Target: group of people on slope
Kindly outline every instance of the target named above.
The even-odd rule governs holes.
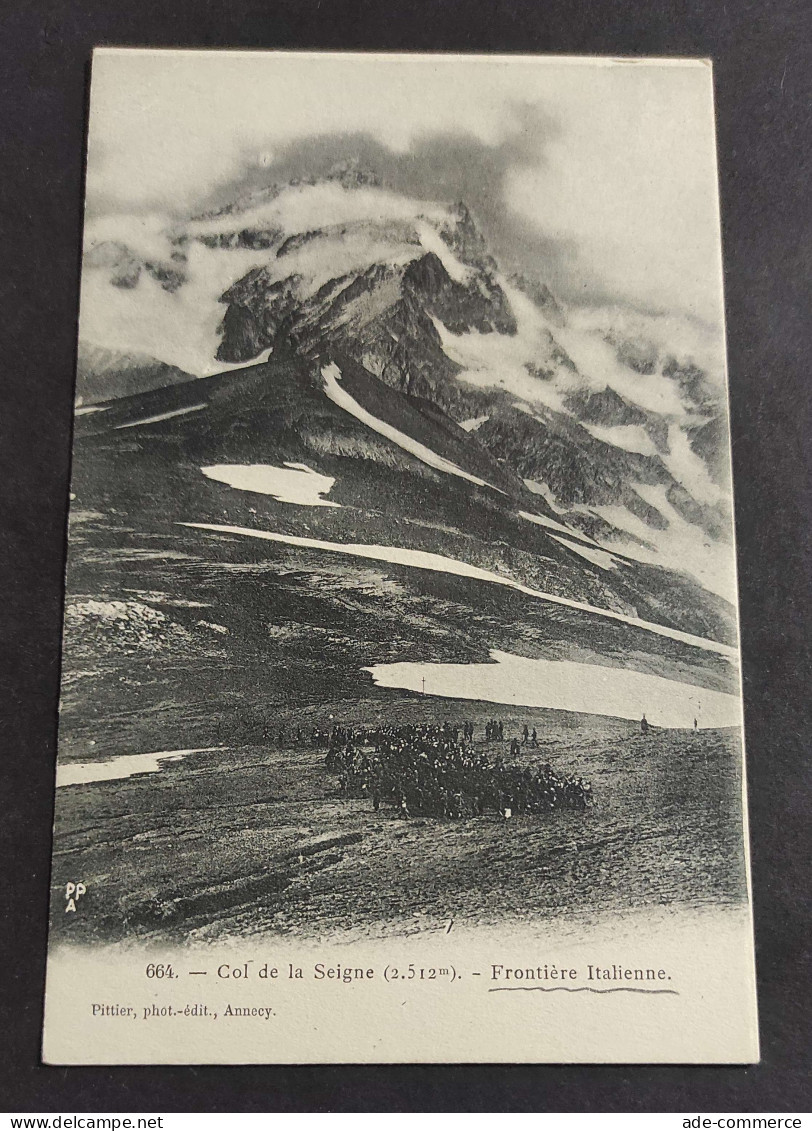
[[[369,729],[335,726],[328,736],[325,766],[337,775],[342,796],[357,798],[369,797],[376,812],[382,803],[393,806],[401,816],[427,815],[454,818],[481,816],[491,809],[506,818],[518,814],[539,814],[559,809],[584,810],[592,800],[591,786],[581,778],[558,774],[547,764],[537,767],[506,764],[501,753],[492,758],[474,748],[472,723],[462,727],[445,724],[379,726]],[[492,732],[488,723],[485,740],[492,741]]]

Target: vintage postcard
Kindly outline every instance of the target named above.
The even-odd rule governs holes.
[[[310,1062],[750,1062],[758,1060],[712,73],[709,61],[99,49],[92,72],[44,1050],[50,1064]]]

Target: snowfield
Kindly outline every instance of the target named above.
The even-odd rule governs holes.
[[[81,763],[57,763],[56,787],[89,784],[95,782],[117,780],[159,771],[164,763],[179,760],[191,754],[210,752],[219,748],[216,747],[190,749],[118,756],[104,760]]]
[[[737,696],[629,669],[568,661],[533,659],[493,650],[488,664],[447,664],[406,662],[375,665],[361,670],[369,672],[378,686],[404,689],[439,696],[602,715],[626,719],[640,719],[644,713],[651,724],[666,728],[692,728],[694,718],[700,728],[741,726],[741,703]]]

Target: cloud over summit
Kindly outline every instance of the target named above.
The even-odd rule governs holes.
[[[586,66],[558,60],[311,56],[246,53],[126,52],[96,56],[88,170],[88,220],[93,222],[107,214],[166,215],[167,224],[277,182],[323,175],[338,161],[354,160],[375,172],[394,191],[421,200],[467,203],[503,268],[538,276],[569,302],[621,303],[647,310],[676,310],[718,325],[722,314],[713,125],[709,112],[708,69],[698,65]]]

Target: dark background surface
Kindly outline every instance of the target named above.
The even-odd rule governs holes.
[[[0,460],[0,629],[2,633],[0,759],[6,781],[1,827],[3,887],[0,1108],[6,1111],[651,1111],[803,1111],[809,1109],[809,895],[808,635],[810,482],[809,289],[812,243],[809,220],[811,9],[803,0],[703,2],[699,0],[478,0],[425,4],[363,0],[234,0],[128,4],[32,2],[12,7],[6,0],[0,50],[2,197]],[[762,1062],[756,1067],[466,1066],[47,1068],[39,1063],[72,402],[88,64],[94,44],[117,45],[711,56],[715,67],[740,582]]]

